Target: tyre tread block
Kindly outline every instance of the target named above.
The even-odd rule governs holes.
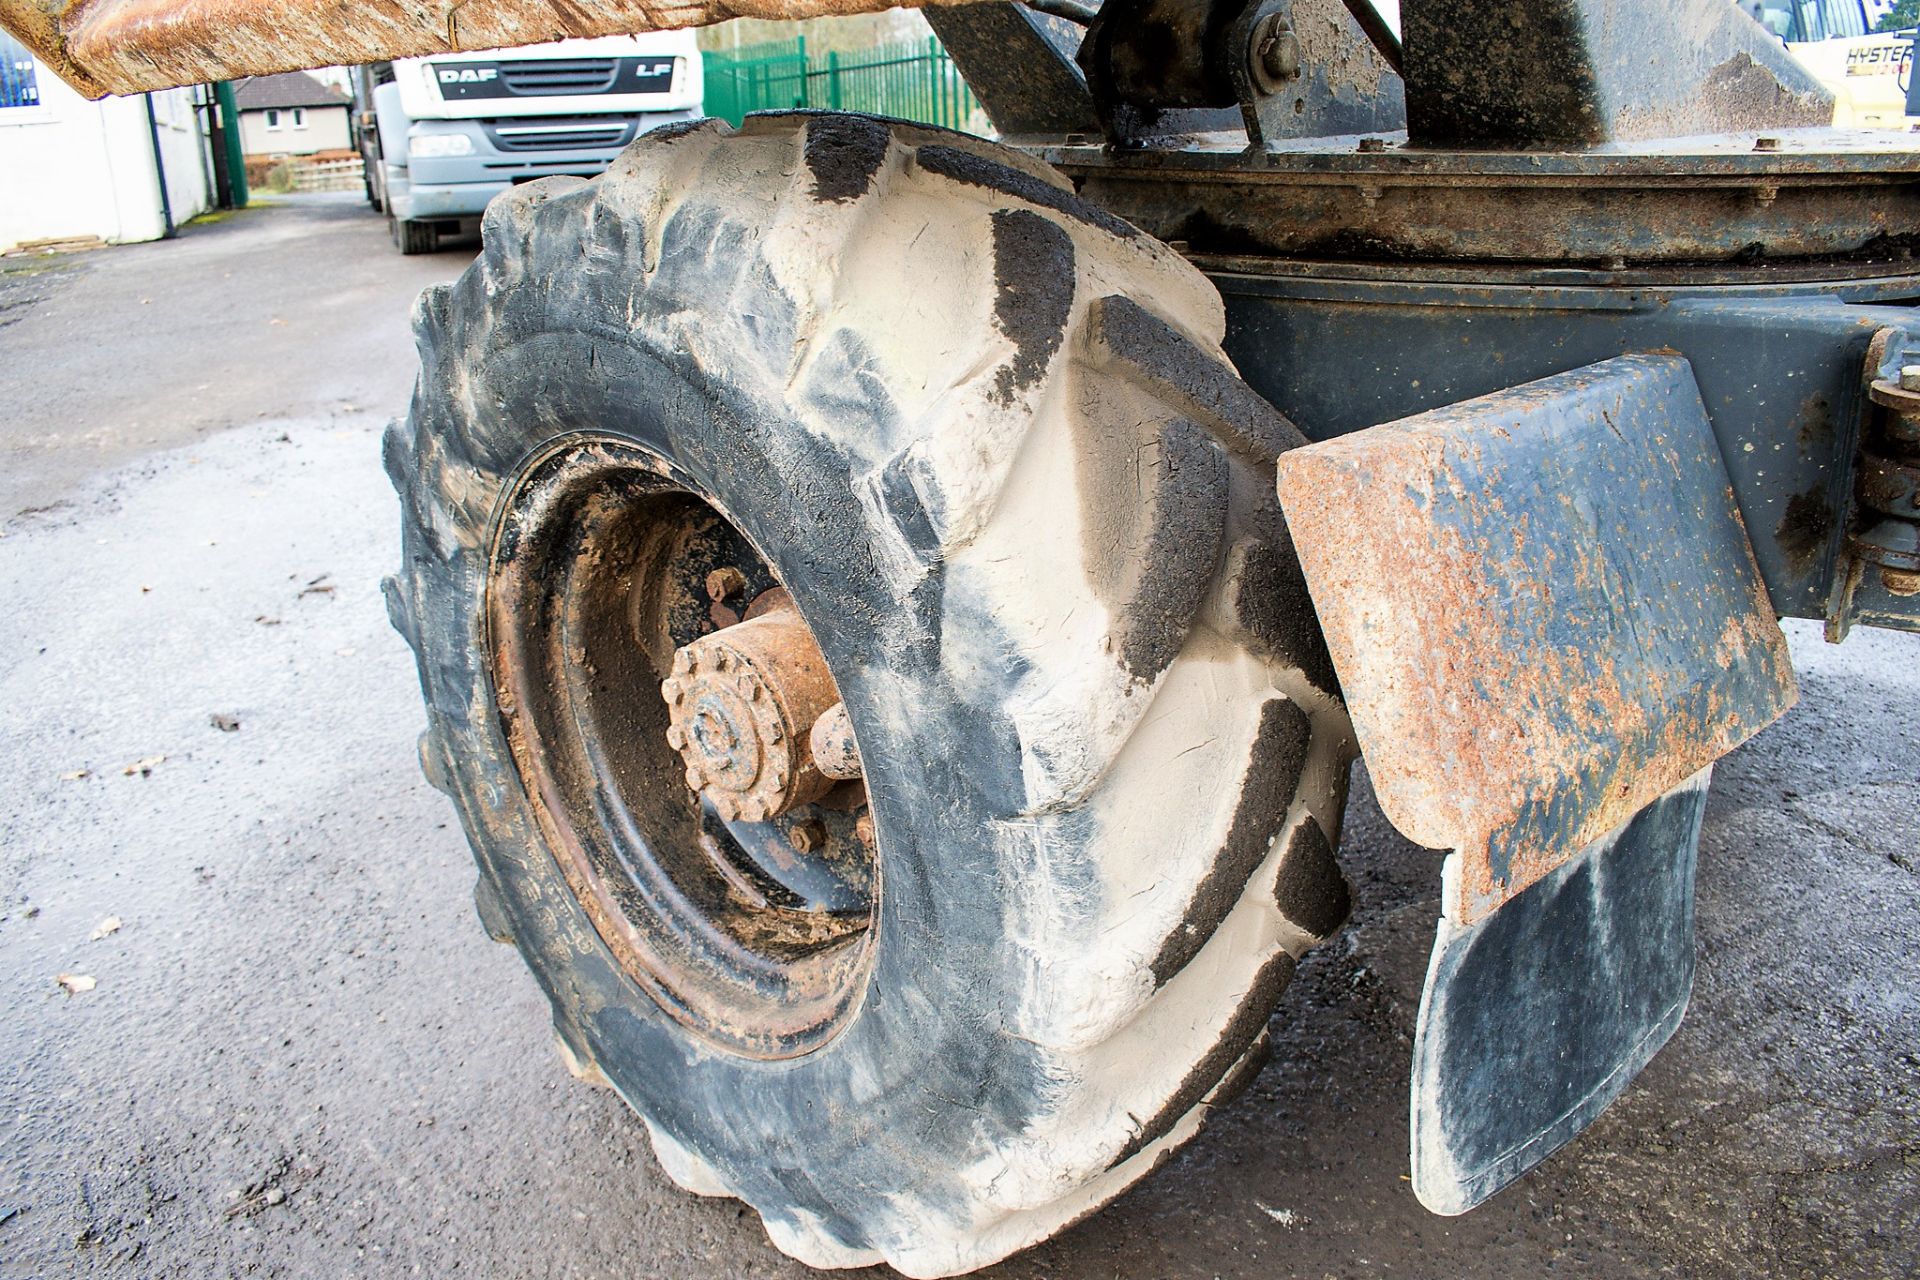
[[[958,183],[975,186],[1060,213],[1085,224],[1126,240],[1140,236],[1138,228],[1077,196],[1041,180],[1026,171],[984,157],[973,151],[946,145],[923,145],[916,150],[917,161],[923,169]]]
[[[1165,983],[1192,961],[1239,900],[1250,878],[1269,854],[1273,842],[1287,816],[1304,770],[1311,728],[1309,717],[1291,701],[1276,696],[1264,705],[1240,790],[1240,799],[1225,842],[1213,866],[1192,895],[1179,927],[1168,936],[1149,966],[1157,986]]]
[[[1096,353],[1182,403],[1229,448],[1246,457],[1265,462],[1307,442],[1295,425],[1243,381],[1218,357],[1206,352],[1164,320],[1126,296],[1110,295],[1096,301],[1091,332]]]
[[[1120,1165],[1169,1132],[1186,1115],[1205,1102],[1230,1076],[1266,1031],[1267,1023],[1291,978],[1295,961],[1284,952],[1272,956],[1257,974],[1228,1024],[1220,1031],[1214,1043],[1187,1073],[1178,1087],[1157,1112],[1144,1122],[1113,1159],[1111,1167]]]
[[[1335,859],[1332,845],[1316,820],[1302,823],[1290,836],[1276,876],[1275,896],[1283,915],[1300,929],[1317,939],[1329,938],[1345,921],[1351,909],[1351,891]]]

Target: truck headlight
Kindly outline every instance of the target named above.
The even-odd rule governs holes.
[[[436,133],[410,136],[408,144],[409,157],[413,159],[441,158],[472,155],[475,149],[472,137],[463,133]]]

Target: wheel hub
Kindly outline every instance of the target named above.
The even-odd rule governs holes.
[[[810,743],[813,725],[840,699],[817,643],[784,591],[776,589],[757,599],[745,620],[695,640],[675,651],[671,673],[660,687],[670,715],[666,738],[684,760],[688,787],[703,794],[726,821],[761,822],[822,798],[836,782],[816,765]]]

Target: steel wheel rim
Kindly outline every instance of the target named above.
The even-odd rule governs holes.
[[[691,791],[667,732],[669,713],[660,691],[679,646],[719,629],[729,613],[698,588],[717,567],[738,568],[748,598],[781,585],[770,561],[710,492],[664,458],[631,442],[602,436],[574,436],[549,446],[522,468],[500,505],[489,558],[485,616],[490,667],[500,725],[530,809],[578,904],[622,969],[675,1019],[725,1051],[756,1058],[790,1058],[814,1051],[838,1034],[858,1008],[871,967],[880,893],[870,818],[861,841],[848,793],[766,823],[727,822]],[[801,821],[826,834],[823,850],[795,855]],[[592,947],[583,930],[572,946]]]

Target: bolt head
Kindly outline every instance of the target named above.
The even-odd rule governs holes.
[[[1290,80],[1299,74],[1301,66],[1301,52],[1297,37],[1290,31],[1274,32],[1263,44],[1260,53],[1263,68],[1274,80]]]
[[[1278,91],[1283,84],[1299,75],[1302,63],[1298,38],[1282,15],[1275,13],[1260,19],[1255,25],[1249,37],[1247,47],[1248,70],[1254,90],[1263,94],[1271,94]]]
[[[672,671],[677,674],[684,675],[692,671],[692,660],[688,652],[684,649],[679,649],[675,651],[672,663]]]
[[[1911,391],[1920,391],[1920,364],[1901,366],[1899,373],[1899,384],[1901,389]]]
[[[676,751],[682,749],[686,744],[686,735],[682,727],[678,724],[670,724],[666,732],[666,740]]]
[[[685,773],[685,783],[692,790],[698,792],[706,787],[708,780],[702,770],[696,766],[689,766]]]

